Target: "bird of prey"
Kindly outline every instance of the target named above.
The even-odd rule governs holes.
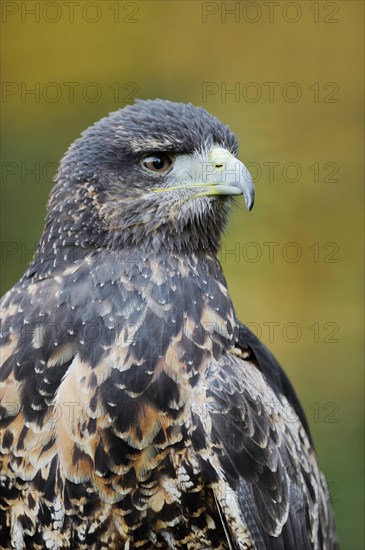
[[[70,147],[61,162],[50,197],[45,227],[33,260],[23,277],[2,299],[0,393],[0,547],[18,549],[216,549],[331,550],[338,547],[326,483],[320,471],[304,414],[289,380],[270,352],[238,319],[216,254],[232,203],[242,194],[249,211],[254,204],[253,182],[244,165],[236,157],[238,144],[231,130],[200,107],[162,100],[139,101],[107,116],[85,131]]]

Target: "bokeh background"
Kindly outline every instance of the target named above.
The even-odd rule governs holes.
[[[230,125],[239,136],[241,160],[250,166],[256,182],[257,198],[254,210],[247,214],[242,203],[234,210],[220,256],[239,315],[266,342],[284,365],[299,394],[310,423],[320,460],[329,482],[343,550],[363,550],[363,345],[362,288],[363,245],[362,218],[363,196],[363,3],[358,1],[314,2],[246,2],[152,1],[122,2],[105,0],[101,2],[2,2],[2,246],[1,251],[2,293],[12,286],[25,270],[42,229],[47,198],[58,161],[79,132],[104,115],[133,101],[135,97],[146,98],[159,97],[201,105]]]

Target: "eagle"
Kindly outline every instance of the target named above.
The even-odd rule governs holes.
[[[272,354],[237,317],[217,255],[228,214],[241,194],[249,211],[254,203],[254,184],[246,167],[237,159],[238,143],[231,129],[201,107],[158,99],[140,100],[105,117],[82,133],[62,158],[50,196],[45,227],[29,269],[2,300],[0,391],[0,548],[7,549],[185,549],[332,550],[338,547],[327,485],[319,467],[305,415],[288,378]]]

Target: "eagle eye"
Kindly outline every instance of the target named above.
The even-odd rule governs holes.
[[[143,158],[142,163],[144,167],[153,172],[159,173],[164,174],[162,173],[167,173],[170,169],[172,165],[172,160],[167,154],[163,153],[157,153],[155,154],[151,154]]]

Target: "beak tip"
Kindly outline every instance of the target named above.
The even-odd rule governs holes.
[[[255,199],[255,194],[256,193],[252,192],[244,195],[244,198],[247,210],[250,211],[252,210],[254,205]]]

